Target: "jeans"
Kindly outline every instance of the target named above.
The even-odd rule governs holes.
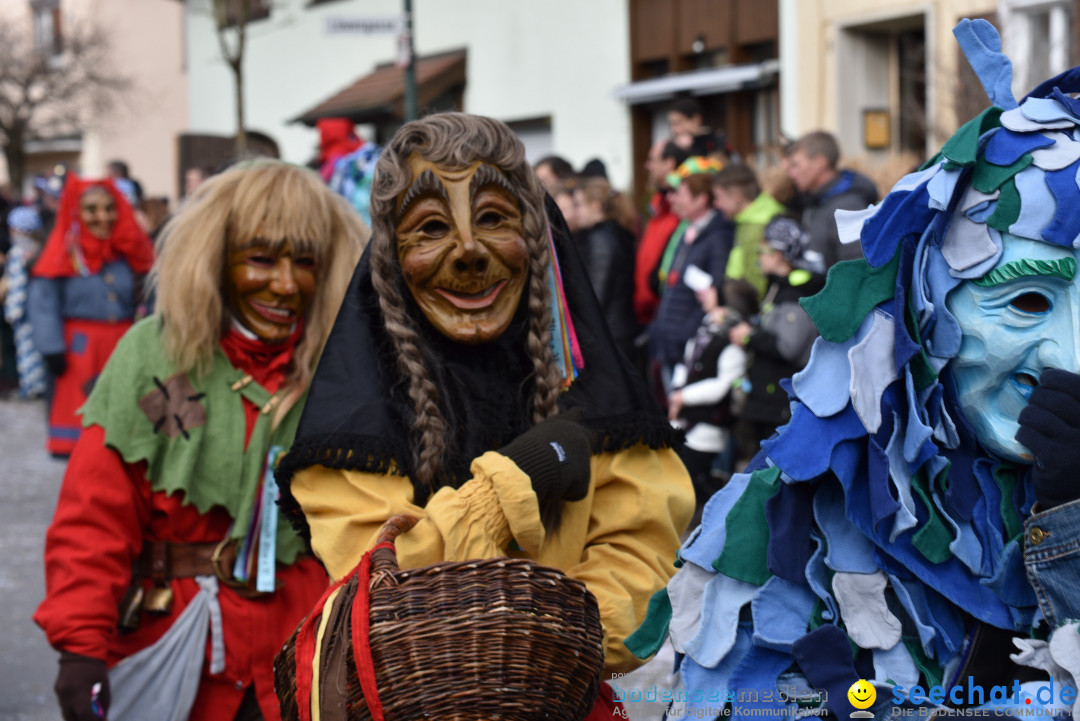
[[[1025,522],[1025,543],[1024,558],[1028,578],[1034,589],[1041,609],[1051,628],[1055,628],[1069,620],[1080,619],[1080,595],[1076,590],[1080,582],[1080,499],[1048,510],[1032,514]]]

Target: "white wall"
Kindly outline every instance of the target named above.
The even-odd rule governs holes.
[[[631,175],[630,119],[627,107],[611,95],[615,87],[629,82],[629,39],[627,5],[623,0],[453,0],[414,0],[416,52],[425,55],[462,47],[468,47],[465,111],[511,121],[551,116],[554,148],[578,167],[592,157],[602,158],[615,185],[628,186]],[[271,18],[251,23],[246,65],[247,127],[270,134],[280,144],[285,160],[303,163],[315,154],[317,132],[288,121],[397,55],[397,39],[391,36],[323,35],[324,18],[329,15],[383,16],[401,13],[402,0],[345,0],[309,7],[306,0],[275,0]],[[205,0],[188,0],[189,131],[226,134],[235,132],[232,75],[221,58]]]

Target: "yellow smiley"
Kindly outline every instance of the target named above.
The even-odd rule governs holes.
[[[876,700],[876,689],[866,680],[860,679],[850,687],[847,694],[849,702],[857,709],[865,709],[871,706]]]

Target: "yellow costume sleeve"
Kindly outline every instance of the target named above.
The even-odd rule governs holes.
[[[373,544],[383,523],[392,516],[403,513],[419,517],[420,522],[396,542],[399,565],[407,569],[445,561],[457,561],[506,555],[511,538],[543,539],[537,499],[528,477],[508,459],[491,451],[472,462],[473,478],[457,489],[445,487],[434,494],[423,508],[415,505],[412,482],[405,476],[335,470],[316,465],[295,473],[291,490],[302,508],[310,528],[312,548],[335,580],[349,573]]]
[[[676,570],[672,562],[693,511],[693,490],[688,475],[674,451],[638,445],[626,450],[592,456],[592,482],[587,498],[564,505],[561,527],[549,536],[545,533],[529,478],[507,457],[488,451],[472,463],[473,478],[457,489],[443,488],[433,495],[423,509],[415,505],[411,480],[404,477],[310,467],[295,474],[291,490],[304,511],[311,531],[312,548],[336,580],[351,571],[374,542],[379,529],[390,516],[405,512],[422,520],[396,542],[399,564],[404,568],[503,555],[524,555],[540,563],[555,567],[584,582],[597,599],[604,628],[607,672],[624,672],[641,664],[622,643],[643,621],[650,596],[665,586]],[[509,551],[512,540],[524,552]]]

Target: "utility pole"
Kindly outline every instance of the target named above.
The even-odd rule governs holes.
[[[404,0],[404,33],[403,40],[406,59],[404,86],[404,118],[405,122],[416,119],[418,111],[414,48],[413,43],[413,23],[412,0]]]

